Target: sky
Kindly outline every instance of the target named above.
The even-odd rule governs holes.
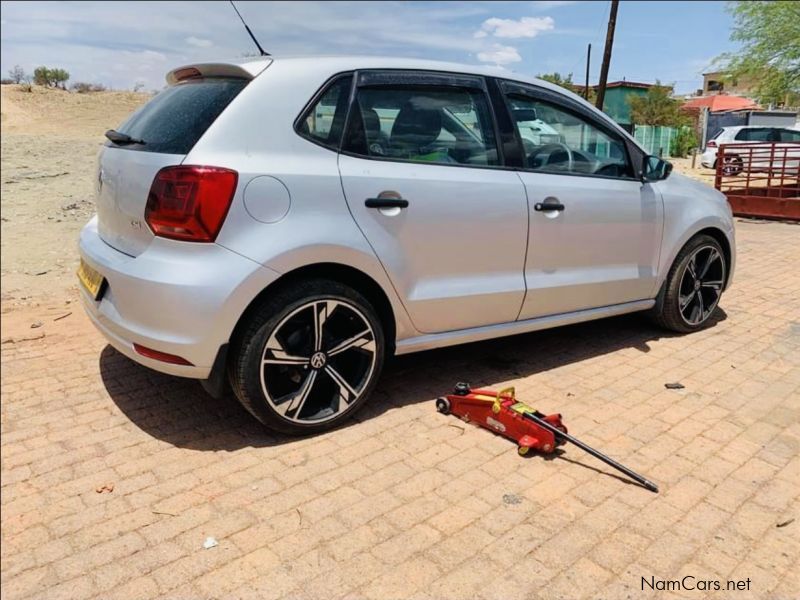
[[[238,0],[238,8],[265,49],[272,54],[360,54],[415,57],[475,64],[499,65],[511,71],[532,75],[551,72],[572,73],[575,81],[584,82],[587,44],[592,43],[591,83],[598,81],[610,1],[448,2],[253,2]],[[191,2],[60,2],[4,1],[0,3],[0,66],[3,76],[17,63],[30,73],[37,66],[60,67],[70,71],[72,81],[86,81],[126,90],[139,83],[146,89],[161,89],[167,71],[183,64],[234,57],[254,52],[254,47],[228,1]],[[626,80],[674,84],[677,93],[689,93],[702,86],[702,72],[708,70],[714,57],[735,47],[728,41],[732,22],[723,2],[621,1],[608,81]]]

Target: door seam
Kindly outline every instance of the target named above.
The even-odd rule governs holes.
[[[367,244],[384,272],[389,283],[406,315],[409,323],[417,334],[422,334],[411,318],[410,314],[402,296],[398,291],[386,267],[369,239],[366,235],[352,211],[345,191],[343,179],[339,162],[342,153],[337,152],[337,159],[336,163],[340,181],[340,186],[348,213],[350,214],[352,220]]]
[[[526,242],[523,263],[523,281],[525,289],[518,313],[514,321],[519,321],[521,315],[526,302],[528,293],[527,274],[527,264],[531,239],[531,227],[530,200],[528,194],[527,187],[519,172],[520,171],[515,171],[525,194],[526,204],[527,229],[526,232]]]

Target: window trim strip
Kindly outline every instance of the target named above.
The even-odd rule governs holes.
[[[502,95],[508,105],[508,95],[516,94],[563,107],[566,112],[570,112],[584,119],[604,133],[621,141],[624,145],[633,174],[625,177],[619,177],[587,173],[563,172],[554,172],[530,169],[524,164],[528,161],[523,149],[523,165],[522,171],[531,173],[540,172],[556,175],[591,177],[606,179],[627,180],[642,182],[642,171],[644,159],[647,155],[630,140],[610,123],[606,122],[593,112],[574,100],[563,94],[527,83],[504,79],[497,79]]]
[[[494,106],[491,100],[485,76],[410,69],[369,69],[354,71],[353,86],[344,129],[338,152],[351,157],[373,160],[421,165],[445,166],[488,169],[517,170],[506,166],[505,159],[500,142],[498,126]],[[393,157],[381,157],[362,154],[345,149],[344,145],[350,126],[350,120],[357,108],[357,92],[360,87],[372,88],[379,87],[406,87],[404,86],[445,87],[464,88],[482,93],[488,112],[498,159],[498,165],[481,165],[458,163],[445,163],[417,161]],[[365,77],[375,74],[382,76],[386,74],[397,76],[398,72],[408,76],[402,81],[387,78],[386,82],[374,81],[363,84]],[[462,85],[466,80],[480,85]]]

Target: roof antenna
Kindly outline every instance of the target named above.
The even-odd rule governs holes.
[[[261,46],[236,7],[233,0],[229,0],[231,5],[242,22],[247,32],[255,44],[259,51],[261,56],[271,56]]]

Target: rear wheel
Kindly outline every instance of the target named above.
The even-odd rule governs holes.
[[[727,176],[735,176],[742,172],[743,168],[743,163],[741,158],[737,156],[728,156],[723,159],[722,170],[723,174]]]
[[[278,291],[259,307],[233,345],[233,356],[229,366],[229,377],[235,393],[247,410],[268,427],[284,433],[297,434],[317,433],[334,427],[351,416],[366,402],[380,375],[385,353],[385,343],[381,324],[369,302],[358,292],[337,282],[325,280],[314,280],[296,284]]]
[[[671,268],[667,278],[663,301],[652,314],[656,322],[664,328],[680,332],[691,332],[702,328],[707,325],[718,305],[726,277],[726,269],[725,256],[719,243],[713,238],[707,235],[698,235],[691,239],[678,254]]]

